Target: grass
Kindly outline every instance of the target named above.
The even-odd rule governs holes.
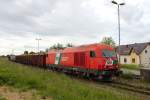
[[[138,65],[130,64],[123,64],[122,63],[121,68],[123,68],[131,70],[139,70],[139,66]]]
[[[0,95],[0,100],[6,100],[6,98],[4,98],[4,97]]]
[[[132,80],[133,78],[133,74],[131,73],[124,73],[123,75],[122,73],[120,77],[124,79],[128,79]]]
[[[22,91],[32,90],[36,90],[39,94],[43,96],[50,97],[55,100],[136,100],[140,99],[136,96],[129,93],[126,93],[126,91],[120,91],[113,89],[100,87],[94,86],[90,84],[87,81],[87,83],[77,80],[71,78],[63,74],[53,72],[36,68],[31,67],[19,64],[14,63],[7,60],[3,58],[0,58],[0,85],[6,85],[14,87]]]

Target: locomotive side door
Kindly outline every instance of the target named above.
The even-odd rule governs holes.
[[[89,57],[90,55],[90,69],[94,69],[95,65],[96,52],[94,51],[90,51],[89,53],[90,53]]]

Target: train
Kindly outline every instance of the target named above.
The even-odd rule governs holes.
[[[114,48],[110,46],[109,45],[96,43],[97,44],[91,44],[78,46],[74,47],[70,47],[63,49],[57,50],[55,49],[49,50],[47,54],[43,54],[27,55],[20,55],[13,57],[13,61],[20,63],[25,64],[42,67],[43,68],[54,70],[76,75],[83,76],[100,79],[110,79],[114,76],[118,76],[120,72],[120,69],[118,61],[117,55]]]

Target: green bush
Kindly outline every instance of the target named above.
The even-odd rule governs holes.
[[[132,70],[139,70],[139,66],[134,64],[123,64],[122,63],[121,68],[124,68]]]

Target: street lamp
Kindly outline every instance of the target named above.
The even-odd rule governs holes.
[[[118,48],[119,60],[119,64],[120,62],[120,6],[125,5],[125,3],[117,3],[117,2],[113,0],[112,3],[116,5],[117,5],[118,9],[118,27],[119,39],[119,44]]]

